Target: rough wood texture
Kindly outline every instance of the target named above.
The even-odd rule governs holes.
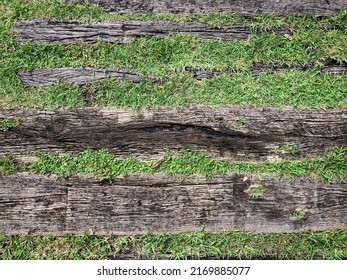
[[[277,73],[285,71],[296,70],[304,71],[314,69],[313,65],[304,66],[300,65],[294,65],[289,67],[289,66],[277,64],[273,65],[269,65],[261,63],[255,63],[251,69],[250,72],[252,76],[258,76],[265,73]],[[322,63],[322,67],[318,68],[314,68],[320,70],[320,72],[325,73],[336,75],[342,75],[347,74],[347,63],[342,61],[340,62],[333,60],[327,60]],[[227,72],[228,73],[235,73],[235,70],[231,69],[227,69],[226,71],[217,71],[209,70],[197,69],[190,67],[186,67],[185,70],[193,73],[195,79],[200,80],[206,79],[210,79],[217,76]]]
[[[213,28],[205,24],[197,22],[188,22],[184,23],[161,21],[137,21],[115,22],[91,23],[83,23],[63,21],[52,21],[32,20],[30,21],[22,21],[16,22],[13,30],[19,33],[17,41],[33,41],[57,44],[68,44],[82,42],[95,42],[99,40],[110,42],[130,43],[132,38],[142,37],[145,36],[149,37],[153,36],[161,38],[173,34],[188,34],[194,36],[199,36],[204,39],[220,39],[218,40],[247,39],[250,35],[250,30],[242,24],[225,25],[220,28]],[[286,29],[279,29],[275,31],[278,35],[290,34],[290,31]]]
[[[24,86],[43,86],[51,84],[60,81],[64,83],[78,84],[79,85],[94,81],[108,78],[112,78],[120,81],[124,80],[129,81],[134,83],[138,83],[142,80],[141,77],[133,73],[127,69],[99,69],[91,68],[85,67],[87,68],[69,68],[49,69],[45,69],[35,70],[28,72],[20,72],[19,74]]]
[[[13,176],[0,176],[0,232],[7,234],[26,234],[30,232],[37,234],[47,234],[52,233],[61,234],[70,233],[79,234],[91,230],[97,234],[107,234],[111,232],[123,235],[142,234],[148,231],[155,232],[169,231],[173,233],[199,230],[204,225],[208,231],[243,230],[261,232],[291,232],[307,230],[321,230],[345,228],[347,224],[347,183],[335,183],[331,185],[302,178],[291,181],[287,178],[279,179],[238,174],[229,174],[225,177],[216,177],[209,181],[199,176],[184,178],[169,177],[162,174],[149,175],[143,174],[134,174],[121,178],[117,178],[113,184],[105,185],[85,176],[66,179],[49,178],[37,175],[18,174]],[[258,199],[251,199],[248,193],[249,189],[256,184],[261,184],[266,192]],[[299,208],[303,209],[304,218],[300,220],[292,217],[293,212]]]
[[[277,157],[273,151],[279,147],[280,143],[286,144],[296,149],[299,153],[293,157],[289,152],[282,155],[291,158],[299,158],[310,156],[322,155],[325,150],[342,145],[346,146],[347,140],[347,108],[328,110],[301,110],[290,108],[258,108],[236,107],[180,107],[143,110],[119,109],[104,109],[90,108],[75,110],[43,111],[0,109],[0,118],[20,119],[22,124],[6,132],[0,133],[0,155],[11,154],[20,157],[25,157],[30,152],[71,152],[75,154],[89,148],[97,149],[106,148],[118,156],[135,156],[145,160],[151,160],[164,154],[166,147],[176,150],[187,149],[204,152],[217,158],[232,157],[243,160],[272,160]],[[241,119],[244,125],[237,125]]]
[[[325,15],[336,14],[347,9],[347,0],[92,0],[88,2],[97,4],[103,7],[107,10],[122,13],[181,13],[185,14],[194,13],[207,13],[213,11],[233,13],[239,13],[244,15],[267,14],[275,13],[280,15],[289,14],[306,14],[308,13],[320,15]],[[69,2],[82,2],[85,0],[66,0]]]
[[[297,70],[306,71],[314,68],[314,66],[312,65],[303,66],[298,64],[297,65],[289,66],[282,65],[278,64],[272,65],[267,65],[260,63],[255,63],[252,68],[251,71],[252,75],[257,76],[264,73],[264,72],[271,73],[275,73],[284,71]],[[333,59],[328,59],[330,60],[323,61],[321,62],[322,66],[317,68],[318,69],[323,73],[338,75],[340,75],[347,74],[347,63],[343,61],[337,61]]]
[[[69,68],[47,69],[40,69],[27,72],[18,72],[24,86],[45,86],[60,81],[64,83],[68,83],[80,85],[91,82],[108,78],[112,78],[120,81],[125,80],[135,83],[137,83],[143,80],[156,80],[152,78],[148,78],[144,79],[127,69],[99,69],[85,67],[87,68]],[[251,75],[256,76],[266,73],[276,73],[285,71],[296,70],[305,71],[313,68],[312,64],[308,66],[295,65],[290,67],[283,65],[270,65],[258,63],[251,68]],[[347,74],[347,63],[330,60],[324,62],[320,70],[323,73],[327,73],[337,75]],[[200,80],[213,78],[224,73],[235,73],[234,69],[228,69],[224,72],[220,71],[212,71],[196,69],[190,67],[186,67],[185,70],[193,73],[195,79]]]
[[[54,184],[52,180],[38,176],[21,176],[5,177],[0,174],[0,232],[11,234],[14,233],[27,233],[31,229],[39,228],[40,231],[45,232],[45,228],[52,232],[59,232],[65,230],[67,206],[67,187],[63,184]]]

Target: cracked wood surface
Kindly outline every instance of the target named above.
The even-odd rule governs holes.
[[[85,67],[86,68],[70,68],[48,69],[39,69],[28,72],[20,72],[19,75],[21,79],[24,86],[43,86],[58,82],[59,81],[65,83],[81,85],[86,83],[109,78],[112,78],[119,81],[129,81],[134,83],[138,83],[142,81],[142,78],[138,75],[132,72],[127,69],[101,69]]]
[[[18,72],[24,86],[43,86],[58,82],[68,83],[80,85],[91,82],[104,79],[111,78],[121,81],[129,81],[134,83],[138,83],[142,81],[156,81],[156,79],[152,77],[143,78],[128,69],[103,69],[84,67],[86,68],[68,68],[46,69],[39,69],[28,72]],[[288,66],[278,64],[272,65],[258,63],[254,64],[250,71],[251,75],[256,76],[266,73],[276,73],[294,70],[305,71],[311,69],[317,69],[322,73],[326,73],[336,75],[342,75],[347,74],[347,63],[329,60],[321,63],[323,64],[320,68],[316,68],[312,65],[304,66],[300,65]],[[225,73],[233,74],[239,71],[230,68],[223,71],[219,71],[195,69],[191,67],[185,67],[186,71],[193,73],[194,78],[198,80],[209,79]]]
[[[12,176],[0,176],[0,232],[7,234],[28,234],[32,232],[36,234],[64,234],[68,233],[79,234],[92,230],[96,234],[105,234],[112,233],[122,235],[142,234],[148,231],[155,233],[166,231],[173,233],[192,231],[197,231],[203,226],[209,231],[241,230],[261,232],[294,232],[308,230],[321,230],[345,228],[347,224],[347,183],[335,183],[331,185],[302,178],[291,179],[287,178],[280,179],[263,176],[252,176],[241,174],[228,174],[224,177],[218,176],[208,181],[201,176],[181,177],[168,176],[158,173],[153,175],[143,174],[131,174],[125,177],[119,177],[111,184],[99,183],[89,176],[74,176],[68,179],[59,179],[53,176],[49,177],[20,173]],[[251,187],[260,183],[266,192],[257,199],[250,198],[248,192]],[[302,208],[304,219],[294,219],[292,213]]]
[[[8,109],[0,109],[0,118],[19,119],[20,125],[5,132],[0,133],[0,156],[11,154],[21,159],[25,159],[31,152],[69,152],[76,154],[81,152],[88,148],[97,149],[106,148],[117,156],[122,157],[134,156],[146,161],[156,159],[165,154],[166,147],[176,151],[188,149],[204,153],[217,158],[225,158],[232,157],[239,160],[255,161],[260,160],[273,160],[283,156],[287,158],[294,159],[323,155],[326,149],[331,149],[336,146],[346,146],[347,140],[347,109],[317,110],[313,109],[301,110],[288,107],[283,108],[215,107],[204,107],[186,107],[151,109],[146,110],[85,108],[86,109],[47,111]],[[283,143],[297,150],[297,154],[293,155],[289,152],[284,152],[280,156],[274,153]]]
[[[16,37],[16,41],[32,41],[56,44],[69,44],[81,42],[87,42],[91,43],[100,40],[109,42],[132,43],[132,38],[145,37],[143,36],[151,37],[153,36],[161,38],[171,35],[180,34],[188,34],[194,36],[199,36],[203,39],[217,39],[225,41],[234,39],[239,40],[244,39],[248,39],[251,33],[250,29],[242,24],[225,25],[220,28],[214,28],[206,24],[197,22],[181,22],[183,23],[164,21],[136,21],[92,23],[65,21],[52,21],[31,20],[27,21],[17,21],[12,30],[20,34]],[[285,34],[292,34],[288,29],[279,29],[272,32],[282,36]]]
[[[280,15],[295,14],[305,14],[328,15],[336,14],[347,9],[347,0],[158,0],[91,0],[90,2],[101,6],[107,10],[120,13],[180,13],[184,14],[195,13],[206,13],[214,11],[219,12],[237,13],[245,15],[268,14],[276,14]],[[67,2],[75,2],[82,3],[84,0],[67,0]]]

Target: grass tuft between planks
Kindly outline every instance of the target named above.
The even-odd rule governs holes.
[[[220,174],[224,175],[228,172],[266,174],[272,174],[278,176],[308,176],[312,178],[318,178],[332,183],[335,179],[342,181],[346,180],[347,176],[347,160],[345,147],[337,147],[333,151],[327,152],[324,156],[311,159],[305,159],[297,161],[289,161],[285,160],[277,162],[253,163],[236,162],[232,160],[216,160],[208,157],[204,154],[187,151],[178,155],[173,155],[168,152],[164,158],[160,161],[160,165],[155,162],[142,162],[133,157],[122,159],[118,159],[106,149],[102,149],[96,151],[89,149],[75,157],[69,154],[60,155],[56,153],[46,154],[38,154],[38,159],[30,164],[18,164],[14,158],[10,156],[4,158],[0,160],[0,173],[6,175],[14,174],[21,171],[27,171],[48,176],[55,173],[58,177],[66,178],[76,174],[93,174],[97,180],[107,180],[111,182],[119,175],[126,175],[132,173],[150,173],[163,172],[168,175],[179,174],[185,175],[200,174],[212,179],[213,174]]]
[[[20,120],[18,119],[12,119],[0,118],[0,133],[2,132],[6,132],[10,130],[11,128],[18,127],[20,124]]]

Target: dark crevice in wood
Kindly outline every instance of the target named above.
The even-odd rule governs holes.
[[[294,70],[305,71],[315,69],[323,73],[335,75],[343,75],[347,74],[347,62],[331,59],[326,61],[321,62],[322,66],[315,67],[313,64],[305,65],[295,64],[291,66],[279,64],[275,64],[271,65],[263,63],[254,63],[250,70],[250,74],[253,76],[258,76],[267,73],[271,73],[271,74]],[[226,73],[233,74],[239,72],[231,68],[226,69],[223,71],[219,71],[199,69],[191,67],[185,67],[186,71],[193,73],[193,77],[198,80],[210,79],[215,77]]]
[[[212,137],[233,137],[235,141],[245,141],[246,137],[249,140],[255,140],[258,138],[255,136],[251,136],[236,130],[227,130],[229,129],[221,130],[216,130],[212,128],[204,126],[187,124],[173,123],[157,123],[151,126],[136,128],[137,130],[142,131],[149,133],[167,132],[170,131],[181,132],[189,130],[194,130],[198,134],[205,134]],[[132,130],[132,128],[128,130]]]
[[[108,11],[123,13],[180,13],[184,14],[197,13],[207,13],[212,11],[232,13],[238,13],[244,15],[269,14],[287,15],[288,14],[306,14],[327,15],[336,14],[347,9],[347,4],[345,0],[284,0],[280,1],[272,0],[212,0],[163,0],[159,1],[155,0],[91,0],[90,2],[101,6]],[[82,3],[84,0],[66,0],[69,2],[75,2]]]
[[[76,155],[88,148],[97,149],[106,148],[116,155],[122,157],[135,156],[146,161],[155,159],[165,154],[165,149],[169,148],[175,151],[189,149],[193,151],[202,152],[217,158],[227,158],[231,157],[242,160],[272,160],[281,157],[274,152],[281,150],[280,146],[285,144],[293,148],[298,152],[294,154],[283,152],[283,157],[294,159],[323,155],[326,149],[346,145],[347,133],[347,118],[346,109],[319,110],[310,109],[304,110],[289,108],[250,108],[249,107],[185,107],[142,110],[120,109],[106,109],[88,108],[76,110],[43,111],[31,110],[22,110],[0,109],[0,118],[15,118],[21,120],[21,125],[5,133],[0,133],[0,155],[12,154],[20,159],[25,158],[31,152],[70,152]],[[243,125],[237,125],[241,118]]]
[[[219,28],[214,28],[206,24],[198,22],[184,22],[152,21],[136,21],[92,23],[65,21],[53,21],[32,20],[28,21],[18,21],[12,29],[20,34],[15,38],[19,41],[32,41],[56,44],[71,44],[81,42],[87,42],[92,43],[100,40],[115,43],[128,43],[133,42],[131,38],[146,37],[151,37],[153,36],[161,38],[171,35],[182,34],[187,34],[200,37],[207,40],[214,39],[225,41],[230,40],[237,40],[248,39],[251,33],[250,29],[242,24],[225,25]],[[271,31],[281,36],[292,33],[288,29],[281,28]]]
[[[312,230],[340,229],[347,227],[347,184],[342,182],[336,182],[329,185],[320,181],[298,178],[294,181],[287,178],[273,178],[261,175],[229,174],[218,176],[208,180],[201,176],[179,177],[168,176],[158,173],[153,175],[143,174],[130,174],[125,177],[117,177],[111,185],[102,186],[90,176],[73,176],[68,179],[59,179],[54,176],[47,177],[39,175],[21,173],[11,176],[0,175],[0,232],[7,234],[27,234],[34,231],[36,235],[55,234],[80,234],[91,231],[95,234],[138,235],[149,231],[153,233],[168,232],[173,233],[197,231],[203,226],[208,231],[242,230],[260,232],[294,232]],[[250,186],[260,184],[265,190],[259,199],[251,199],[246,191]],[[291,219],[291,215],[297,208],[302,208],[305,216],[300,220]]]

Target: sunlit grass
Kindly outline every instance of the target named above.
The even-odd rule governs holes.
[[[308,260],[313,259],[336,260],[347,258],[347,231],[343,230],[316,232],[308,232],[285,234],[257,234],[250,232],[231,231],[216,233],[212,233],[201,229],[200,231],[188,233],[174,234],[167,233],[155,234],[150,233],[138,236],[97,236],[89,234],[81,235],[67,235],[58,237],[54,235],[42,236],[10,236],[0,235],[0,260],[61,259],[114,259],[121,258],[125,253],[127,258],[138,259],[285,259],[301,259]]]

